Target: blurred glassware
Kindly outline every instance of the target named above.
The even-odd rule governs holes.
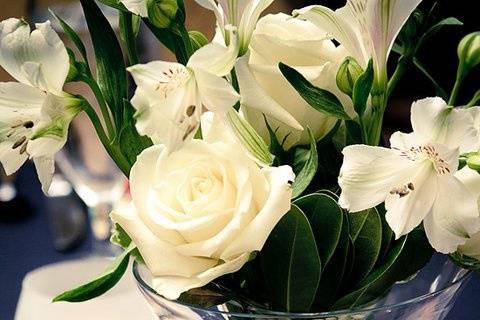
[[[94,239],[93,248],[93,254],[100,255],[112,255],[114,249],[109,242],[111,226],[109,215],[114,203],[120,200],[126,189],[126,179],[124,175],[118,168],[106,152],[96,136],[94,131],[86,117],[80,116],[73,123],[69,133],[69,138],[64,148],[56,157],[57,166],[66,179],[70,182],[78,195],[85,203],[88,208]]]

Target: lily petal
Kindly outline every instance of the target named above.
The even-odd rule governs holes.
[[[0,22],[0,65],[13,77],[18,81],[55,94],[60,94],[69,70],[69,58],[65,47],[58,35],[52,28],[49,21],[42,23],[36,24],[36,30],[30,32],[30,27],[25,22],[12,18],[4,21]]]
[[[358,212],[375,206],[383,202],[391,190],[395,187],[401,186],[407,183],[412,175],[417,171],[418,167],[415,163],[404,158],[399,155],[393,150],[385,148],[362,145],[347,146],[343,151],[344,160],[338,181],[342,191],[339,201],[340,205],[351,212]]]
[[[230,108],[234,106],[239,99],[239,95],[233,88],[229,82],[222,78],[197,68],[195,71],[195,76],[202,103],[209,111],[224,113]]]
[[[408,195],[389,194],[386,199],[385,206],[387,210],[386,217],[387,222],[395,234],[397,239],[411,231],[420,224],[430,211],[434,202],[438,183],[437,177],[432,168],[430,163],[424,163],[415,174],[411,176],[408,182],[398,185],[399,188],[403,185],[410,184],[412,190],[408,190]]]
[[[146,17],[148,16],[147,7],[147,0],[120,0],[121,3],[131,12],[142,17]]]
[[[472,151],[478,144],[478,134],[474,126],[474,121],[472,115],[466,110],[449,107],[445,101],[438,97],[433,98],[428,98],[417,101],[413,103],[411,111],[411,121],[414,132],[426,141],[434,141],[445,145],[451,148],[460,148],[461,153]]]
[[[42,191],[46,194],[48,194],[53,177],[55,169],[55,163],[53,157],[42,156],[44,157],[37,157],[33,159],[36,169],[39,180],[42,186]]]
[[[245,53],[248,47],[254,30],[257,22],[262,12],[272,4],[274,0],[250,0],[247,5],[243,9],[242,14],[239,26],[240,52]]]
[[[458,246],[464,244],[470,236],[480,230],[480,221],[477,200],[458,179],[450,175],[439,176],[437,196],[431,211],[424,221],[425,230],[430,243],[437,251],[446,254],[456,251]]]

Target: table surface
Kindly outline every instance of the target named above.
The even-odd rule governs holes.
[[[0,320],[13,320],[17,301],[20,293],[22,279],[26,273],[40,266],[55,262],[78,258],[89,253],[91,249],[90,237],[77,249],[67,254],[63,254],[54,250],[51,231],[47,219],[47,215],[43,196],[39,191],[34,172],[30,166],[21,171],[17,180],[21,186],[20,192],[30,198],[34,212],[32,216],[22,222],[12,223],[0,222]],[[470,281],[458,298],[457,302],[446,320],[480,320],[480,307],[478,302],[480,298],[480,278],[476,274]]]

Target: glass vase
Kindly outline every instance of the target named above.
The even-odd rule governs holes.
[[[443,256],[436,255],[416,276],[409,280],[396,283],[386,295],[367,306],[356,309],[317,313],[289,313],[261,310],[250,307],[242,307],[238,302],[232,301],[223,304],[208,308],[167,300],[156,292],[149,284],[151,280],[151,274],[143,264],[134,263],[133,271],[138,287],[158,319],[165,320],[230,320],[261,319],[292,320],[297,319],[320,320],[443,320],[451,309],[457,296],[469,279],[471,272],[457,266]]]

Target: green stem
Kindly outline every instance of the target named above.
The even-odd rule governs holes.
[[[480,102],[480,90],[478,90],[475,94],[473,98],[468,103],[465,107],[466,108],[470,108],[476,106],[477,103]]]
[[[82,97],[83,102],[82,105],[82,109],[87,115],[91,121],[100,140],[107,152],[110,156],[115,162],[124,174],[128,177],[131,167],[129,163],[125,158],[117,146],[113,145],[110,141],[108,137],[105,132],[100,119],[94,109],[87,100]]]
[[[388,87],[386,97],[389,98],[396,87],[412,62],[412,58],[409,56],[401,56],[399,59],[397,66],[393,74],[388,83]]]
[[[183,64],[185,65],[187,64],[189,59],[193,53],[193,46],[192,46],[189,34],[185,27],[185,25],[181,23],[177,23],[174,28],[179,37],[180,37],[181,43],[176,43],[176,48],[175,53],[178,61]]]
[[[129,65],[135,65],[139,63],[138,54],[136,44],[136,37],[134,33],[133,26],[133,20],[132,22],[133,17],[131,13],[124,12],[120,11],[119,14],[122,36],[126,48],[129,62]]]
[[[454,106],[457,100],[458,95],[460,91],[462,83],[466,76],[466,74],[465,69],[461,63],[458,68],[457,73],[455,84],[452,90],[448,103],[450,106]]]
[[[82,77],[82,81],[86,83],[91,89],[95,96],[100,108],[103,119],[107,128],[108,134],[111,141],[115,138],[115,130],[113,126],[112,121],[106,101],[96,81],[90,75]]]
[[[388,98],[387,97],[386,86],[385,89],[381,90],[376,89],[372,90],[372,105],[371,114],[369,118],[369,128],[367,136],[366,144],[374,146],[378,146],[380,142],[382,130],[383,120],[384,114],[386,107]]]

